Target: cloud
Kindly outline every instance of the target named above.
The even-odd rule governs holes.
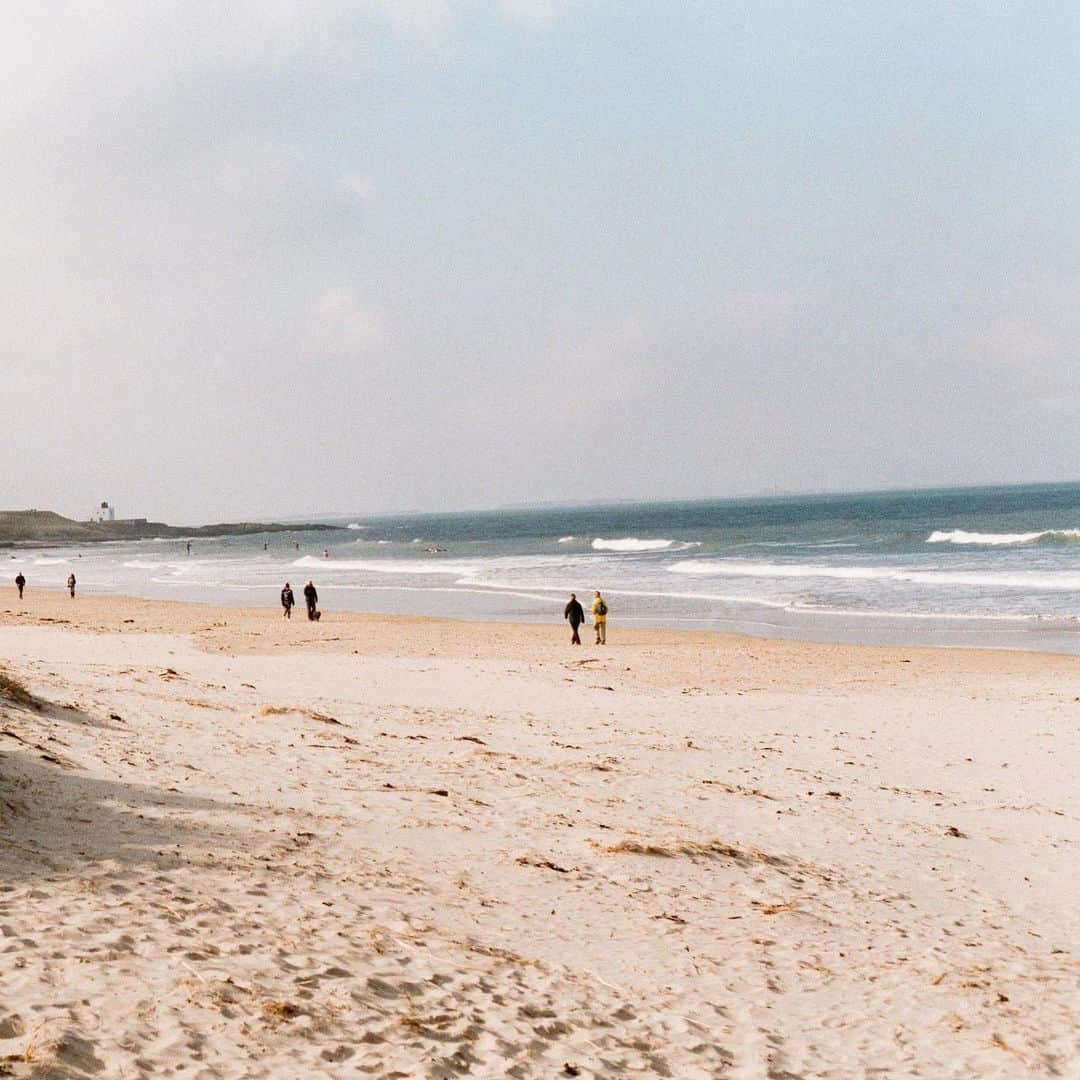
[[[314,347],[340,355],[361,354],[370,352],[386,342],[385,321],[381,312],[361,301],[355,289],[346,286],[329,290],[319,297],[314,306]]]
[[[447,29],[451,21],[451,10],[446,0],[382,0],[378,5],[384,15],[397,30],[416,39],[429,43],[436,41]]]
[[[501,7],[506,14],[517,21],[528,24],[544,24],[553,21],[557,16],[562,5],[559,0],[501,0]]]
[[[376,194],[376,186],[369,174],[355,170],[351,170],[340,175],[338,179],[338,185],[343,190],[360,201],[365,202],[374,198]]]
[[[781,326],[813,309],[819,298],[814,290],[804,287],[771,291],[753,290],[737,290],[722,294],[717,303],[717,312],[725,322],[734,327],[745,330],[762,330]]]

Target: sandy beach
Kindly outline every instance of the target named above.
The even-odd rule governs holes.
[[[315,624],[276,612],[30,592],[21,604],[7,589],[0,599],[0,661],[32,696],[0,695],[0,1075],[19,1077],[712,1077],[1080,1077],[1080,905],[1076,778],[1080,755],[1080,663],[1040,654],[819,645],[622,628],[613,619],[607,648],[572,648],[557,618],[547,627],[334,614]]]

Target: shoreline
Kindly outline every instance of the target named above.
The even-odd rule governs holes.
[[[57,619],[97,632],[109,627],[118,632],[147,631],[148,626],[157,626],[160,632],[209,632],[212,628],[204,625],[210,617],[238,622],[246,627],[308,624],[301,605],[294,609],[292,620],[282,620],[280,606],[227,604],[206,600],[171,600],[113,593],[80,592],[73,601],[65,590],[35,586],[21,603],[13,587],[0,588],[0,626],[34,622],[57,625]],[[1064,671],[1074,671],[1075,665],[1067,663],[1080,653],[1080,632],[1073,649],[1006,644],[973,645],[967,642],[929,643],[911,638],[877,641],[854,640],[829,635],[805,636],[798,633],[763,633],[759,636],[741,629],[681,628],[619,621],[616,615],[611,621],[612,639],[608,647],[689,644],[696,646],[773,648],[783,655],[790,649],[859,650],[887,655],[897,651],[1013,657],[1028,655],[1065,660]],[[502,646],[514,638],[547,647],[558,647],[570,633],[556,616],[547,621],[508,620],[394,612],[339,610],[324,608],[324,621],[310,624],[311,634],[299,634],[305,644],[327,643],[329,626],[362,628],[426,626],[455,628],[472,635],[487,632]],[[584,647],[590,647],[591,622],[582,627]]]

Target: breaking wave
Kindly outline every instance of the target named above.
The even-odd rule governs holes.
[[[1080,529],[1046,530],[1021,533],[978,533],[958,530],[936,530],[927,538],[926,543],[946,543],[961,545],[1003,546],[1029,544],[1041,540],[1080,541]]]
[[[598,538],[594,539],[591,546],[595,550],[627,553],[678,550],[683,550],[690,547],[699,546],[697,542],[682,542],[669,539],[640,539],[632,537],[611,539]]]
[[[418,559],[329,559],[312,556],[303,556],[290,564],[296,567],[318,569],[326,573],[345,570],[390,574],[416,575],[471,576],[479,570],[479,564],[460,561],[442,560],[423,561]]]
[[[946,571],[864,566],[830,566],[814,564],[749,562],[734,560],[684,560],[669,566],[669,572],[698,576],[809,579],[813,578],[851,581],[868,580],[906,583],[929,586],[946,586],[1021,589],[1040,591],[1080,591],[1080,572],[1066,571]]]

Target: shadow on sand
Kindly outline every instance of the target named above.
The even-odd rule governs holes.
[[[87,875],[94,864],[110,864],[111,873],[144,872],[149,869],[162,870],[187,863],[182,853],[193,850],[216,851],[229,844],[230,830],[220,819],[243,811],[239,805],[185,794],[179,787],[163,788],[91,776],[70,755],[63,724],[123,731],[121,726],[89,716],[77,708],[56,706],[45,702],[31,705],[0,702],[0,886],[12,886],[29,875],[68,874]],[[185,775],[176,776],[177,784],[184,783]]]

